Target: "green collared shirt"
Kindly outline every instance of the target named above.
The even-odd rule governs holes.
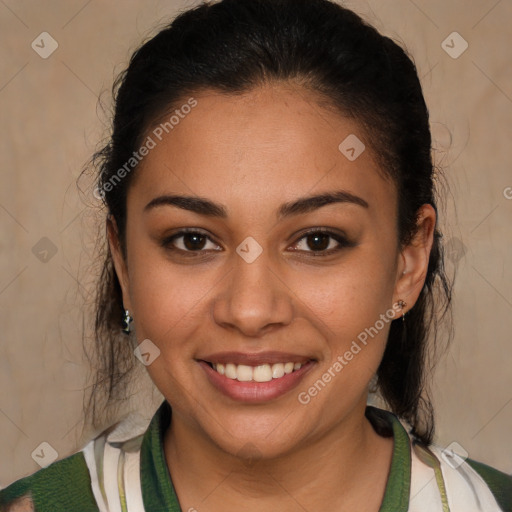
[[[12,484],[0,492],[0,512],[9,511],[9,505],[25,497],[32,500],[36,512],[114,512],[182,512],[166,462],[163,449],[164,435],[171,421],[171,408],[165,400],[155,414],[145,432],[119,440],[113,440],[116,429],[110,429],[90,442],[80,451]],[[378,422],[381,435],[393,435],[394,447],[390,471],[380,512],[405,512],[409,510],[431,512],[460,512],[495,511],[512,512],[512,477],[483,464],[467,459],[455,463],[445,458],[439,449],[421,447],[415,444],[400,421],[390,412],[368,406],[366,414],[375,427]]]

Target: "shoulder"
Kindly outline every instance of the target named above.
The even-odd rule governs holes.
[[[79,452],[57,462],[55,462],[31,475],[16,481],[0,492],[0,512],[22,512],[34,510],[39,512],[50,511],[54,512],[71,510],[76,511],[91,512],[98,510],[91,488],[89,473],[83,454]]]
[[[369,412],[371,416],[379,415],[382,423],[388,423],[393,427],[396,452],[397,440],[402,448],[401,464],[407,466],[404,477],[409,483],[409,512],[441,510],[472,512],[482,511],[489,512],[512,512],[512,476],[498,470],[481,462],[457,454],[452,448],[456,443],[444,448],[433,443],[426,447],[413,436],[409,425],[390,412],[372,408]],[[457,447],[463,452],[463,447]]]
[[[470,459],[466,459],[466,463],[483,479],[504,511],[512,512],[512,475],[509,475],[483,463]]]
[[[433,464],[427,460],[428,456],[420,446],[416,445],[413,450],[413,466],[417,467],[416,476],[422,475],[422,470],[418,469],[419,461],[430,466],[436,475],[436,465],[439,471],[436,479],[438,491],[445,491],[452,510],[460,510],[469,511],[483,510],[490,512],[512,512],[512,476],[506,474],[485,464],[461,456],[451,450],[443,449],[439,446],[431,445],[427,451],[434,455],[438,462]],[[429,487],[434,487],[434,480],[421,491],[425,498],[429,491]],[[423,473],[427,478],[428,474]]]
[[[140,451],[144,435],[148,426],[148,418],[135,413],[112,425],[86,444],[80,451],[64,459],[57,461],[33,474],[14,482],[0,492],[0,512],[101,512],[109,510],[111,506],[116,510],[121,502],[129,502],[134,510],[144,510],[141,491],[140,476]]]

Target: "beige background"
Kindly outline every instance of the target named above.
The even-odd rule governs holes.
[[[81,314],[94,278],[92,241],[96,216],[93,197],[79,195],[74,180],[104,134],[107,119],[97,107],[99,93],[107,102],[113,77],[125,66],[130,55],[140,42],[179,10],[194,4],[189,1],[70,1],[0,0],[0,110],[2,115],[0,217],[0,316],[2,332],[0,367],[0,487],[40,468],[30,455],[43,442],[49,443],[62,458],[79,449],[92,433],[81,431],[82,391],[87,371],[81,349]],[[511,0],[399,0],[377,1],[355,0],[347,3],[382,31],[403,41],[415,58],[423,82],[437,146],[436,160],[445,168],[451,191],[446,207],[449,229],[446,234],[450,246],[449,271],[458,260],[458,279],[455,290],[455,339],[436,373],[437,443],[446,446],[455,441],[473,457],[512,474],[512,374],[511,370],[512,282],[512,188],[512,83],[511,40],[512,4]],[[58,49],[45,60],[30,47],[33,40],[45,30],[58,42]],[[440,44],[455,30],[470,44],[458,59],[450,58]],[[159,399],[156,393],[152,402],[146,402],[145,415],[151,414]]]

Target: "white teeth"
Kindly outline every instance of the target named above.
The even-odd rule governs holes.
[[[253,371],[251,367],[246,365],[238,365],[237,368],[237,380],[244,382],[251,381],[253,378]]]
[[[284,369],[284,365],[281,363],[276,363],[272,365],[272,377],[274,378],[278,378],[282,377],[285,374]]]
[[[228,378],[233,379],[233,380],[237,378],[237,374],[236,365],[229,363],[225,365],[225,376]]]
[[[256,366],[240,365],[236,365],[232,363],[222,364],[221,363],[213,364],[213,368],[222,375],[233,380],[237,380],[243,382],[248,382],[252,381],[259,382],[268,382],[274,379],[280,378],[287,374],[299,369],[303,366],[302,363],[287,362],[287,363],[264,364]]]
[[[253,380],[257,382],[266,382],[271,381],[273,377],[271,368],[269,364],[265,364],[255,367],[253,370]]]

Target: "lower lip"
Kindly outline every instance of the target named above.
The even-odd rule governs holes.
[[[214,387],[230,398],[234,400],[253,403],[264,402],[278,398],[291,390],[299,384],[306,374],[314,366],[314,361],[309,361],[299,369],[289,374],[285,374],[283,377],[266,382],[241,382],[235,379],[231,379],[219,373],[204,361],[198,361],[210,382]]]

